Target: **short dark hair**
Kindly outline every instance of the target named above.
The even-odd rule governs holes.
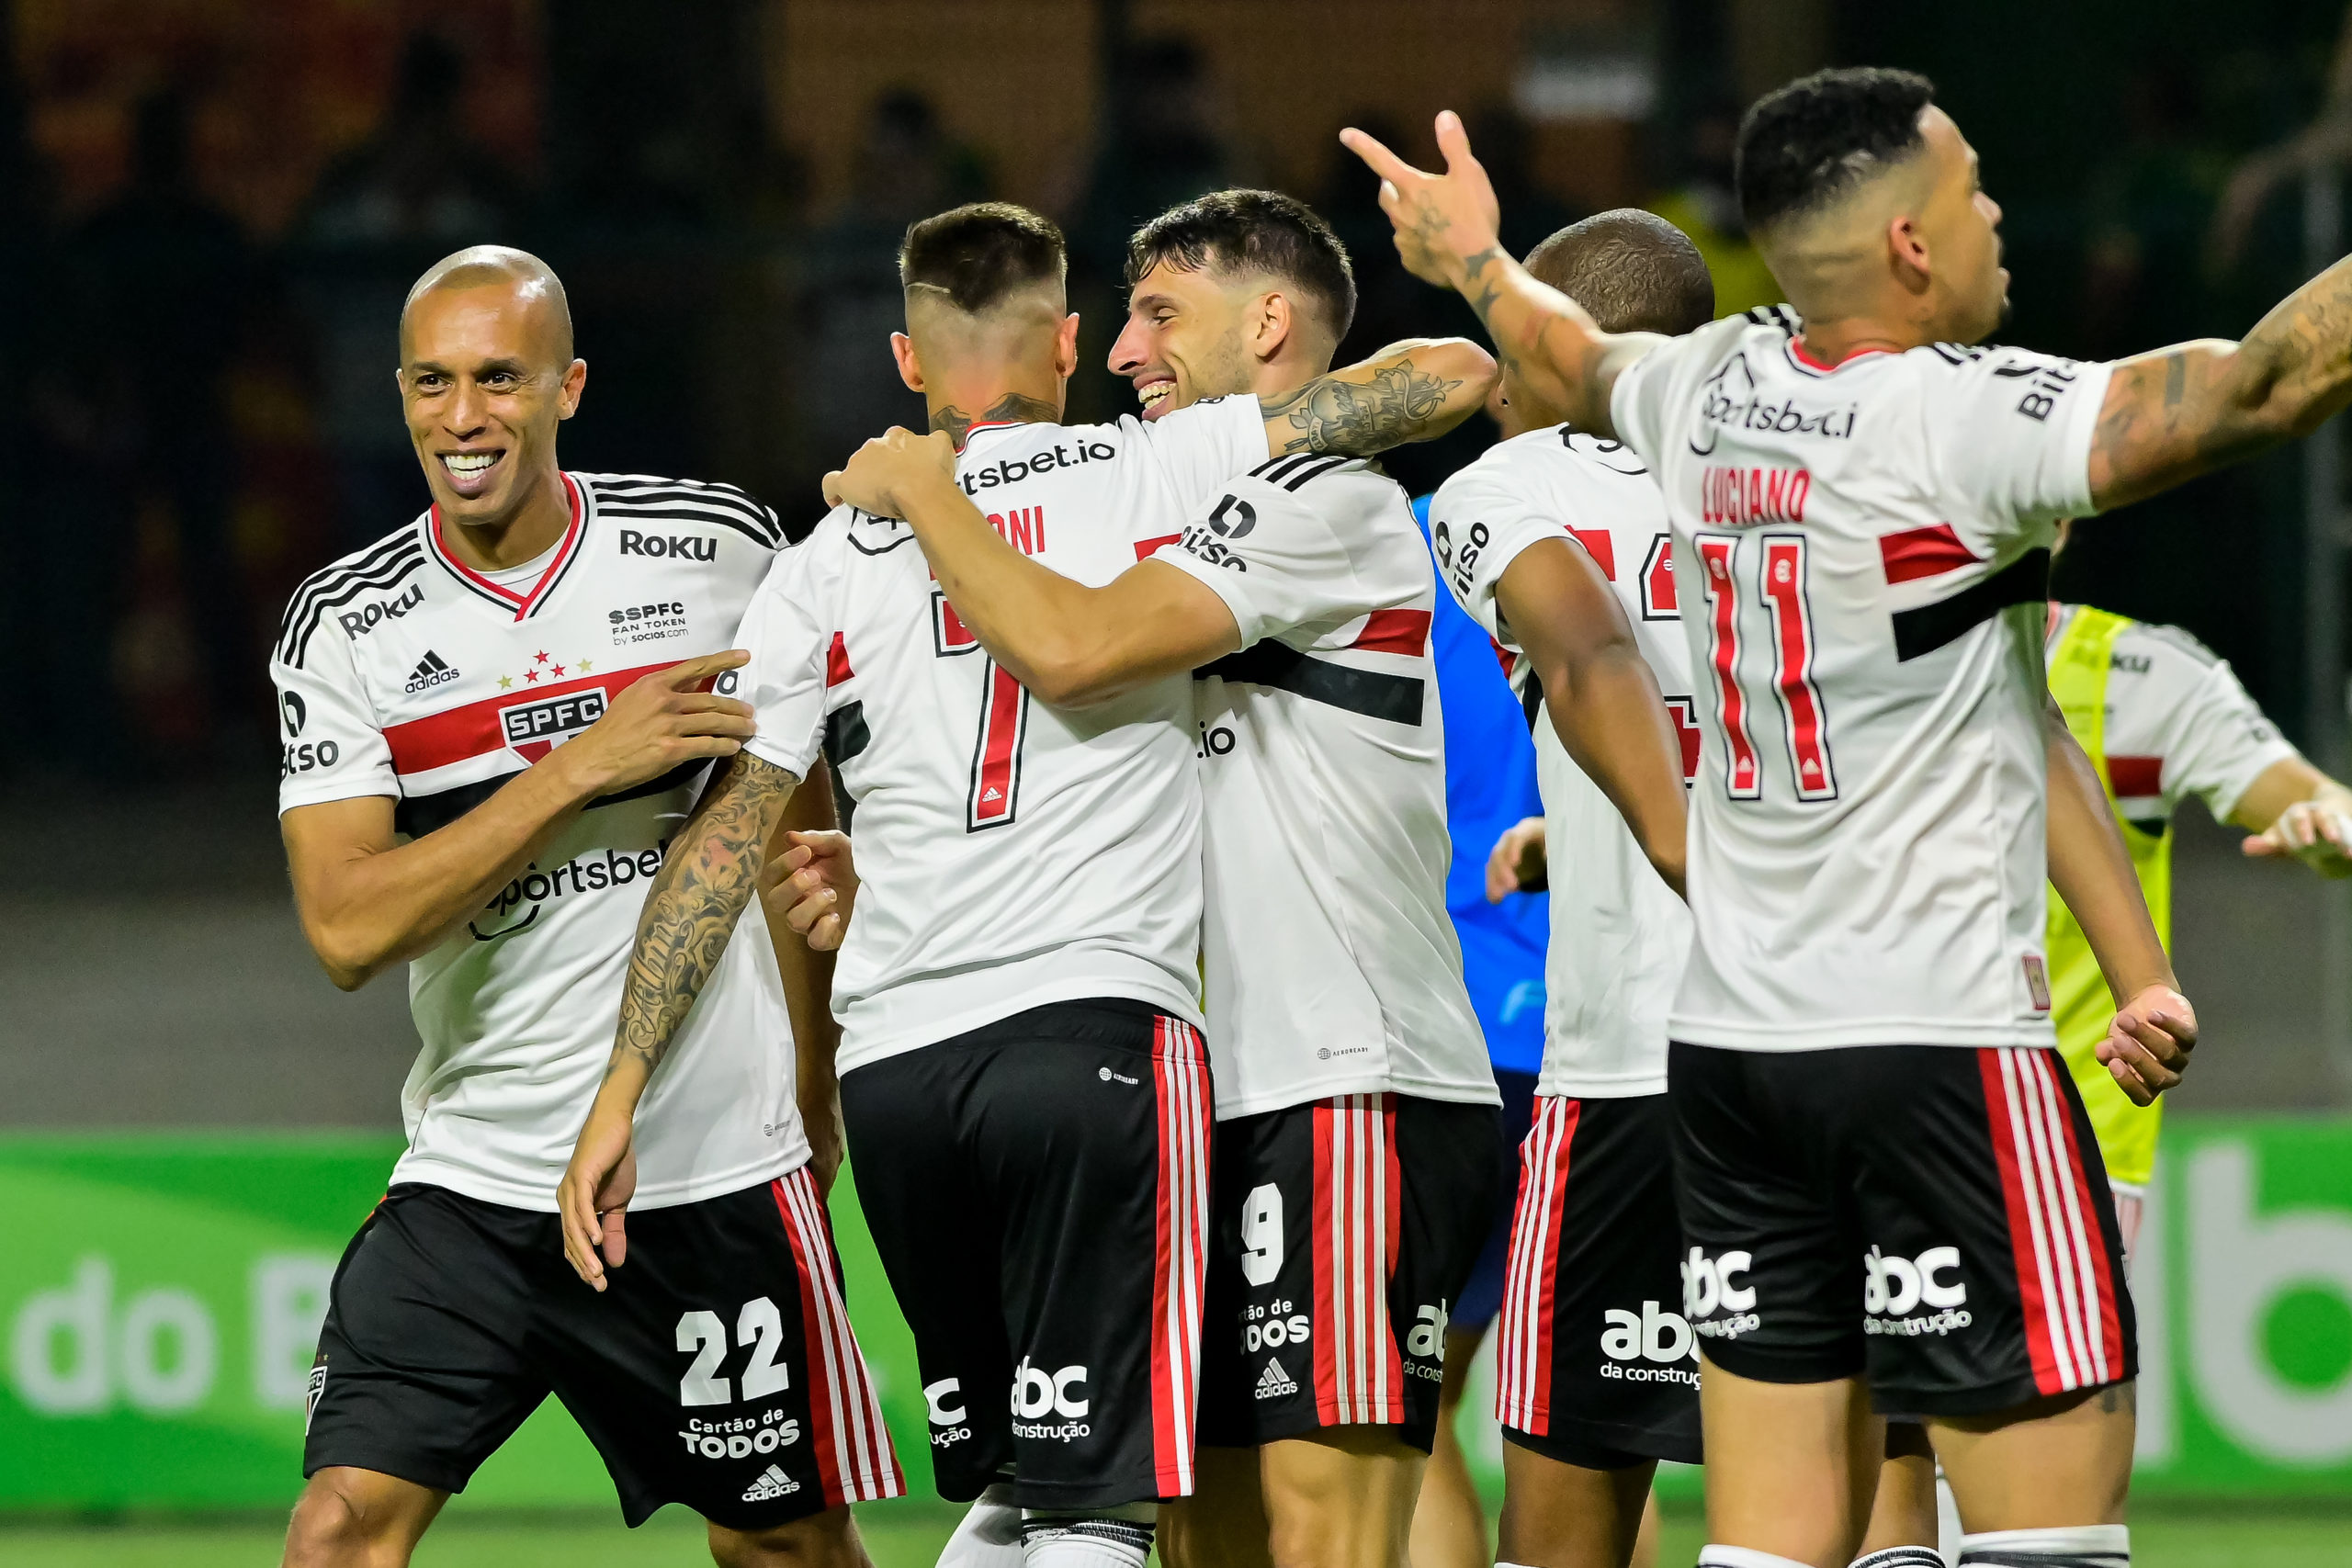
[[[1174,207],[1144,225],[1130,241],[1125,276],[1130,288],[1160,264],[1188,272],[1210,265],[1226,272],[1265,272],[1292,285],[1319,307],[1336,340],[1347,335],[1357,299],[1348,252],[1326,221],[1304,203],[1278,192],[1228,188]]]
[[[1530,252],[1524,265],[1532,276],[1575,299],[1605,333],[1651,332],[1680,336],[1706,323],[1714,316],[1714,287],[1708,266],[1694,243],[1679,228],[1657,215],[1637,209],[1618,209],[1596,214],[1558,231]]]
[[[1762,230],[1787,217],[1820,209],[1843,196],[1875,171],[1919,152],[1925,144],[1918,116],[1933,101],[1935,87],[1926,76],[1907,71],[1871,67],[1826,69],[1792,82],[1763,96],[1748,108],[1739,128],[1735,163],[1735,181],[1744,220],[1751,231]]]
[[[933,288],[944,294],[956,309],[969,315],[985,311],[1024,287],[1049,280],[1059,283],[1065,275],[1066,249],[1063,233],[1052,220],[1026,208],[1005,202],[969,203],[914,223],[908,231],[899,254],[902,287]]]

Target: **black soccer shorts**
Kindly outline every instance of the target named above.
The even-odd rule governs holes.
[[[1219,1123],[1202,1398],[1202,1442],[1244,1448],[1340,1425],[1389,1425],[1400,1439],[1427,1452],[1434,1437],[1449,1315],[1487,1235],[1503,1181],[1501,1112],[1493,1105],[1453,1103],[1388,1093],[1334,1097]]]
[[[874,1388],[849,1324],[827,1214],[806,1167],[781,1179],[715,1199],[628,1213],[627,1258],[601,1294],[579,1280],[563,1257],[558,1215],[481,1201],[434,1185],[395,1186],[351,1242],[335,1273],[311,1386],[303,1473],[346,1465],[456,1493],[552,1390],[605,1458],[631,1528],[673,1501],[731,1529],[767,1529],[846,1503],[901,1495],[906,1490]]]
[[[915,1340],[939,1493],[967,1502],[1009,1470],[1023,1506],[1080,1510],[1190,1495],[1193,1481],[1211,1101],[1205,1049],[1196,1030],[1138,1001],[1102,999],[1046,1005],[949,1040],[857,1066],[842,1077],[842,1112],[865,1217]]]
[[[1680,1239],[1672,1179],[1673,1120],[1665,1094],[1617,1099],[1537,1098],[1532,1128],[1523,1143],[1496,1361],[1497,1413],[1506,1439],[1562,1462],[1597,1469],[1621,1469],[1648,1459],[1701,1462],[1698,1338],[1680,1311]]]
[[[1949,1416],[1998,1412],[2035,1398],[2119,1384],[2136,1376],[2136,1331],[2112,1197],[2091,1127],[2067,1069],[2053,1049],[1897,1045],[1757,1053],[1675,1043],[1668,1053],[1679,1203],[1685,1236],[1685,1309],[1710,1360],[1742,1377],[1788,1383],[1866,1375],[1879,1411]]]

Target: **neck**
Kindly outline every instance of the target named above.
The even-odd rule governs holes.
[[[1917,324],[1870,314],[1821,321],[1806,318],[1801,340],[1807,353],[1820,362],[1834,366],[1856,355],[1873,349],[1900,354],[1935,340]]]
[[[571,524],[571,500],[558,467],[550,460],[544,471],[527,481],[516,502],[503,518],[477,521],[453,519],[447,508],[441,510],[443,541],[451,553],[466,565],[481,570],[501,570],[530,560],[556,546]]]
[[[925,390],[931,431],[947,431],[960,450],[971,426],[994,423],[1055,423],[1060,418],[1063,388],[1058,377],[1046,378],[1000,373],[964,379],[933,382]]]
[[[1295,333],[1283,343],[1272,355],[1255,363],[1246,389],[1263,398],[1278,398],[1295,391],[1309,382],[1329,372],[1337,344],[1307,341],[1305,333]]]

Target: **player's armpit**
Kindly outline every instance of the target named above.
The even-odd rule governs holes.
[[[2289,756],[2273,762],[2254,780],[2233,808],[2230,819],[2253,834],[2242,842],[2243,852],[2252,858],[2296,858],[2331,879],[2352,875],[2352,790],[2324,773],[2301,756]]]
[[[1467,338],[1403,340],[1358,364],[1336,369],[1285,395],[1261,398],[1270,457],[1305,451],[1365,456],[1442,435],[1483,405],[1498,371],[1494,357]]]
[[[1532,544],[1506,566],[1495,589],[1502,620],[1535,667],[1555,730],[1570,756],[1615,805],[1657,873],[1679,896],[1683,894],[1688,804],[1679,742],[1653,673],[1644,660],[1622,605],[1591,558],[1566,536]]]
[[[796,852],[796,843],[820,838],[840,838],[831,771],[822,758],[814,761],[782,813],[759,876],[770,939],[781,975],[796,1053],[796,1093],[802,1122],[811,1147],[811,1168],[821,1193],[829,1190],[842,1156],[844,1143],[835,1064],[841,1031],[830,1005],[838,939],[829,943],[805,939],[777,915],[778,902],[768,896],[776,874]]]

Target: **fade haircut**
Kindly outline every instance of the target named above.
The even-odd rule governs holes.
[[[1820,210],[1841,198],[1876,173],[1925,151],[1919,115],[1933,100],[1934,85],[1927,77],[1908,71],[1871,67],[1822,70],[1769,93],[1749,107],[1739,128],[1735,162],[1735,181],[1744,220],[1751,231],[1761,231],[1787,219]]]
[[[1145,225],[1130,241],[1125,276],[1130,288],[1159,265],[1187,272],[1207,267],[1227,275],[1268,275],[1292,287],[1319,312],[1335,343],[1345,336],[1352,321],[1357,297],[1351,262],[1345,248],[1327,222],[1304,203],[1283,194],[1261,190],[1228,189],[1202,197],[1166,211]]]
[[[1714,288],[1709,267],[1693,242],[1673,223],[1639,209],[1618,209],[1596,214],[1555,232],[1528,254],[1524,265],[1532,276],[1573,299],[1605,333],[1647,332],[1681,336],[1714,318]]]
[[[487,244],[469,247],[442,258],[419,277],[403,302],[400,330],[405,354],[407,321],[417,301],[426,294],[447,288],[467,288],[503,283],[512,285],[521,297],[545,299],[553,311],[557,329],[560,363],[568,365],[574,356],[573,327],[567,294],[559,277],[546,263],[531,254],[511,247]]]
[[[1062,232],[1053,221],[1026,208],[1005,202],[970,203],[914,223],[907,231],[898,257],[902,286],[911,295],[920,290],[944,299],[967,316],[985,313],[1015,294],[1042,282],[1062,286],[1066,269],[1066,247]]]

